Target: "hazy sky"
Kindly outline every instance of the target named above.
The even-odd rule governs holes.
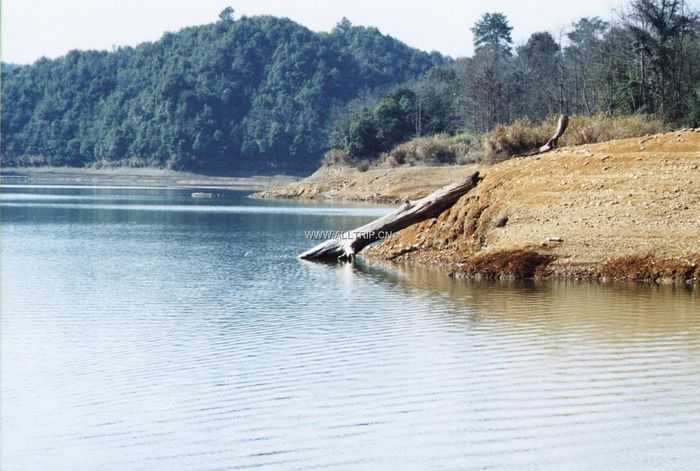
[[[561,29],[580,17],[596,15],[608,18],[613,8],[619,8],[624,0],[481,0],[421,0],[210,0],[2,0],[2,59],[9,62],[30,63],[42,56],[57,57],[73,49],[110,49],[116,45],[134,45],[144,41],[156,40],[166,31],[174,31],[186,26],[212,22],[223,8],[230,5],[236,10],[236,16],[266,14],[288,17],[314,30],[327,32],[345,15],[355,24],[372,25],[412,46],[426,50],[435,50],[454,57],[472,54],[472,37],[469,29],[483,12],[500,11],[506,14],[514,27],[514,38],[517,43],[525,41],[531,32],[547,30],[556,35]],[[691,0],[696,5],[700,0]]]

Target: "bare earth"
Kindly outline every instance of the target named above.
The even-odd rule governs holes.
[[[700,278],[700,129],[663,134],[562,149],[538,157],[518,158],[483,169],[484,179],[478,186],[437,218],[410,227],[370,250],[368,255],[379,258],[444,265],[457,276],[498,278],[541,277],[548,276],[666,282],[698,282]]]
[[[391,169],[373,169],[362,172],[356,169],[343,167],[323,167],[302,181],[276,187],[253,196],[261,198],[323,200],[347,200],[383,203],[396,203],[410,199],[416,199],[472,173],[478,168],[474,165],[466,166],[426,167],[403,167]]]
[[[479,169],[484,178],[478,186],[437,218],[411,226],[362,253],[371,258],[442,266],[458,277],[503,278],[554,277],[697,283],[700,279],[700,129],[696,129],[562,149],[539,156],[515,159]],[[321,170],[308,179],[265,193],[269,197],[285,197],[395,201],[423,196],[436,188],[458,180],[474,171],[475,167],[437,167],[370,170],[364,173],[352,170]]]

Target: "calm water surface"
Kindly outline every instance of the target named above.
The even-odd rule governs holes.
[[[697,470],[700,465],[700,296],[697,290],[556,283],[536,284],[468,284],[428,271],[363,263],[338,267],[298,262],[294,255],[312,243],[304,239],[304,230],[350,228],[384,213],[385,209],[253,201],[231,191],[214,200],[192,200],[190,190],[4,186],[0,194],[1,250],[1,466],[2,470],[215,470],[256,468],[268,470],[355,469],[498,470]]]

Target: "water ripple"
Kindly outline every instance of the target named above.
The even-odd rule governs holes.
[[[234,199],[225,209],[184,211],[168,197],[151,203],[152,217],[138,216],[140,200],[92,205],[55,203],[59,209],[2,203],[1,363],[2,469],[287,470],[335,469],[646,470],[694,469],[700,459],[700,316],[698,292],[670,287],[639,289],[569,283],[519,284],[469,284],[423,270],[364,264],[331,267],[298,262],[293,255],[306,245],[302,230],[347,227],[370,213],[289,206],[261,208],[265,203]]]

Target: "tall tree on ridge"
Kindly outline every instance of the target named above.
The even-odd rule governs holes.
[[[511,55],[512,41],[511,33],[513,29],[504,13],[485,13],[475,24],[471,29],[474,36],[474,47],[477,52],[487,49],[491,52],[508,57]]]
[[[478,130],[484,130],[492,128],[495,124],[508,121],[510,117],[509,96],[509,90],[511,70],[510,63],[512,53],[512,44],[511,27],[506,16],[501,13],[485,13],[475,24],[471,29],[474,36],[475,57],[468,63],[466,80],[467,86],[467,104],[473,121],[472,126]]]
[[[540,120],[558,111],[558,104],[560,100],[560,78],[561,58],[559,46],[551,34],[547,32],[536,32],[531,35],[526,44],[518,48],[518,64],[525,78],[523,102],[524,109],[521,114],[533,119]]]
[[[569,80],[567,84],[570,106],[572,113],[590,114],[598,112],[603,109],[602,97],[600,91],[600,78],[603,66],[601,61],[602,43],[604,35],[609,29],[609,24],[598,17],[587,18],[585,17],[573,23],[572,28],[566,35],[569,42],[568,46],[564,48],[564,61],[569,74]]]
[[[686,13],[685,0],[635,0],[631,6],[631,12],[626,19],[627,26],[634,40],[635,51],[637,56],[637,80],[639,87],[640,111],[657,112],[671,119],[678,119],[685,110],[681,109],[683,101],[681,96],[691,92],[683,84],[688,64],[684,64],[683,51],[687,37],[693,34],[698,19],[695,15]]]

